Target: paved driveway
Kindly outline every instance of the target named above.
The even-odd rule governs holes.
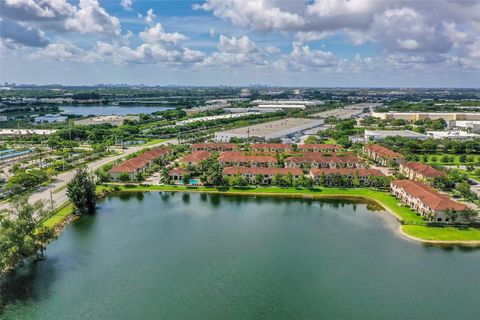
[[[75,173],[75,170],[71,170],[60,174],[56,177],[55,181],[46,187],[39,190],[31,194],[28,199],[29,203],[33,203],[40,200],[45,202],[47,208],[51,209],[52,203],[54,208],[62,204],[68,200],[65,187],[67,183],[71,181]],[[120,154],[100,159],[90,163],[87,166],[88,170],[92,172],[106,164],[119,159],[123,158],[144,148],[146,146],[136,146],[125,150],[122,154]],[[169,144],[178,144],[178,140],[175,139],[148,146],[149,147],[154,147]],[[2,203],[0,206],[0,211],[10,208],[10,203]],[[63,187],[63,190],[54,193],[54,191]]]

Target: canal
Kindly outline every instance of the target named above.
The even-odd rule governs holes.
[[[356,202],[213,195],[209,194],[152,192],[114,195],[100,203],[97,214],[77,220],[67,228],[60,238],[48,247],[46,260],[27,266],[1,283],[1,319],[243,319],[478,319],[480,312],[480,250],[426,246],[399,237],[395,232],[399,225],[387,214]]]

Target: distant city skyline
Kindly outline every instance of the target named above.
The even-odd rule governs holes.
[[[476,88],[480,82],[480,0],[463,1],[433,0],[414,1],[404,0],[371,1],[367,0],[321,0],[301,1],[265,0],[150,1],[134,0],[81,0],[77,1],[57,0],[0,0],[0,83],[81,85],[110,84],[148,85],[245,86],[258,83],[273,86],[344,87],[453,87]]]

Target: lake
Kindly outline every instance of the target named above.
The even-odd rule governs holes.
[[[397,221],[383,211],[376,211],[364,204],[345,201],[228,196],[210,194],[153,192],[125,194],[110,197],[100,203],[97,214],[79,219],[69,226],[57,241],[48,247],[46,260],[25,268],[16,276],[5,281],[1,288],[2,319],[205,319],[209,320],[246,319],[478,319],[480,312],[480,249],[430,247],[399,237]]]
[[[123,106],[125,107],[113,106],[94,105],[90,106],[63,106],[59,107],[61,114],[68,114],[84,116],[93,115],[99,116],[102,115],[126,115],[149,114],[159,111],[163,111],[168,110],[174,108],[168,107],[158,107],[136,106]]]

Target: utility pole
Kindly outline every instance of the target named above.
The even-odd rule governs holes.
[[[53,198],[52,191],[50,188],[49,192],[50,190],[50,196],[51,208],[52,212],[54,209]]]

